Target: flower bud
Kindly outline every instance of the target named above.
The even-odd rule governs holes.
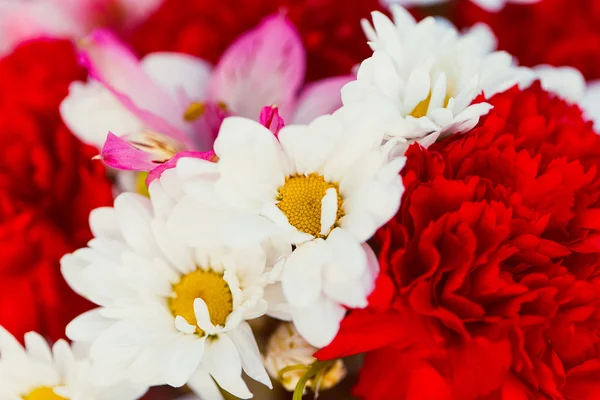
[[[280,324],[269,339],[266,350],[265,367],[270,376],[280,382],[286,390],[293,391],[303,375],[307,373],[313,363],[317,361],[313,355],[318,349],[305,341],[296,330],[292,323],[286,322]],[[330,389],[339,383],[346,375],[347,371],[343,362],[341,358],[331,363],[323,373],[318,375],[318,379],[310,379],[306,385],[314,391]]]

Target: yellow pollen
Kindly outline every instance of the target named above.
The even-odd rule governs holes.
[[[303,232],[316,237],[324,237],[320,234],[321,226],[322,200],[325,195],[327,190],[331,188],[335,189],[338,197],[337,214],[334,225],[335,227],[344,214],[342,207],[343,200],[339,193],[339,188],[337,183],[332,183],[325,181],[324,177],[316,173],[312,173],[308,175],[302,175],[296,174],[287,177],[285,183],[279,190],[277,199],[279,208],[286,216],[291,225]]]
[[[173,316],[181,316],[191,325],[196,326],[196,333],[202,337],[205,333],[197,325],[193,304],[196,298],[200,298],[206,303],[212,324],[216,326],[224,326],[228,316],[233,312],[233,297],[228,284],[223,278],[223,274],[212,271],[199,268],[193,272],[183,276],[177,284],[173,285],[173,297],[169,299],[169,306]]]
[[[417,106],[413,109],[409,115],[414,117],[416,118],[420,118],[426,116],[428,111],[432,95],[432,93],[430,90],[428,97],[417,104]],[[448,107],[447,106],[451,97],[447,94],[445,98],[444,105],[444,107]]]
[[[47,387],[40,387],[35,389],[28,394],[22,397],[23,400],[68,400],[68,399],[58,395],[54,393],[53,388]]]
[[[146,184],[146,180],[148,176],[149,172],[137,172],[136,175],[136,189],[137,193],[141,194],[147,197],[150,197],[148,187]]]
[[[184,119],[188,122],[193,122],[202,116],[205,112],[205,104],[201,102],[192,102],[185,111],[184,114]]]

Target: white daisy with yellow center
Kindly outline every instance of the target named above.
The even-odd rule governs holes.
[[[438,137],[468,131],[476,125],[480,117],[492,108],[487,102],[472,104],[474,99],[482,93],[487,97],[504,90],[520,82],[530,82],[533,78],[530,69],[516,67],[511,56],[504,52],[492,52],[487,39],[481,37],[481,28],[461,36],[450,23],[438,21],[431,17],[418,22],[402,7],[393,4],[391,11],[394,17],[394,22],[380,12],[373,12],[373,25],[363,19],[363,26],[374,54],[363,62],[359,68],[356,81],[348,83],[342,90],[343,105],[352,105],[368,103],[376,104],[391,115],[393,121],[387,128],[387,136],[409,141],[414,140],[423,141],[426,146]],[[425,138],[429,135],[434,135],[429,141]]]
[[[61,261],[63,275],[74,290],[100,307],[75,318],[67,327],[67,336],[73,340],[91,343],[91,360],[137,382],[152,385],[167,384],[176,387],[186,384],[198,394],[208,399],[221,398],[209,375],[225,390],[240,398],[253,397],[241,377],[242,367],[246,374],[270,387],[271,383],[263,367],[257,345],[249,325],[244,321],[266,314],[267,304],[263,297],[263,288],[266,283],[265,271],[270,255],[262,246],[256,246],[237,251],[226,248],[185,247],[169,235],[161,216],[168,215],[171,202],[160,182],[150,184],[151,200],[138,194],[126,193],[116,198],[114,208],[99,208],[91,213],[90,224],[95,237],[87,247],[66,256]]]
[[[404,158],[391,158],[389,146],[382,146],[384,120],[375,108],[369,107],[344,107],[334,114],[319,117],[309,125],[293,125],[282,128],[277,137],[263,126],[249,119],[229,117],[223,123],[214,147],[219,162],[213,163],[198,159],[181,158],[176,168],[187,194],[175,207],[168,224],[169,230],[181,240],[191,246],[214,241],[242,247],[275,237],[296,247],[291,255],[271,271],[270,278],[280,283],[287,306],[270,300],[270,306],[287,312],[277,313],[279,317],[293,319],[300,333],[312,344],[318,347],[326,345],[336,334],[347,307],[364,307],[373,282],[376,263],[369,268],[368,258],[362,243],[366,241],[397,212],[404,186],[398,172],[404,164]],[[269,287],[269,293],[275,293],[277,288]]]
[[[51,349],[47,343],[40,335],[34,332],[30,332],[25,335],[25,348],[9,333],[0,325],[0,399],[7,400],[132,400],[140,398],[148,387],[131,384],[122,379],[112,380],[101,379],[105,376],[99,370],[94,368],[89,359],[83,354],[78,354],[72,350],[67,342],[63,340],[57,341]]]

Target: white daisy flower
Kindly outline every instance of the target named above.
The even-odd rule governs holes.
[[[497,12],[503,9],[507,3],[520,4],[533,4],[542,0],[470,0],[475,4],[489,12]],[[381,3],[385,5],[398,4],[405,7],[416,6],[431,6],[448,2],[450,0],[381,0]]]
[[[150,185],[151,200],[138,194],[126,193],[116,198],[114,208],[98,208],[90,214],[90,225],[95,237],[87,247],[65,256],[61,261],[63,275],[73,289],[100,307],[78,317],[67,326],[67,336],[73,340],[91,343],[91,360],[127,376],[133,381],[151,385],[167,384],[176,387],[186,384],[199,395],[207,399],[220,398],[219,392],[209,375],[225,390],[240,398],[253,397],[241,377],[242,369],[252,378],[270,387],[271,383],[265,370],[252,332],[246,320],[264,315],[268,306],[263,297],[263,288],[266,283],[265,270],[270,255],[261,245],[234,252],[227,248],[185,247],[167,233],[162,217],[168,213],[173,200],[165,195],[164,187],[172,186],[168,181],[169,173],[164,173],[162,187],[158,180]]]
[[[531,72],[527,69],[514,67],[512,56],[504,52],[490,52],[486,37],[482,39],[480,30],[461,36],[451,24],[430,17],[418,22],[402,7],[394,5],[391,9],[395,23],[379,11],[373,13],[373,26],[363,19],[363,26],[374,52],[373,56],[363,62],[359,68],[357,80],[346,85],[341,91],[344,105],[373,103],[393,116],[393,123],[387,127],[389,136],[409,140],[424,140],[427,135],[434,134],[428,141],[434,141],[438,135],[444,136],[470,130],[491,107],[488,103],[471,104],[482,91],[487,96],[503,91],[521,81],[531,81]]]
[[[148,388],[144,386],[133,385],[121,379],[117,381],[107,381],[100,378],[105,376],[94,368],[89,359],[75,353],[64,339],[57,341],[51,349],[45,340],[38,333],[30,332],[25,335],[25,348],[5,329],[0,326],[0,399],[5,400],[132,400],[140,398]]]
[[[257,122],[239,117],[230,117],[224,121],[215,144],[217,163],[188,158],[180,159],[176,168],[187,194],[175,207],[169,222],[169,230],[190,247],[212,241],[223,242],[242,247],[274,236],[296,247],[286,261],[271,271],[270,276],[276,281],[280,281],[287,307],[277,302],[273,303],[278,317],[292,318],[300,333],[313,345],[321,347],[330,342],[336,334],[347,307],[364,307],[374,279],[374,271],[369,266],[368,255],[361,244],[367,240],[398,211],[403,188],[399,172],[404,164],[404,158],[390,158],[391,145],[382,147],[384,121],[373,107],[345,107],[332,115],[319,117],[309,125],[293,125],[282,128],[277,137]],[[278,291],[270,286],[269,294]]]

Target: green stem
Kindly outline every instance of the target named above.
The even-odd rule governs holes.
[[[319,377],[319,381],[324,374],[330,367],[334,361],[319,361],[317,360],[311,364],[309,369],[307,371],[299,380],[296,386],[294,391],[292,400],[302,400],[303,394],[309,380],[315,377]]]
[[[295,364],[297,365],[293,365],[287,366],[281,369],[278,374],[278,381],[282,382],[284,379],[284,375],[289,372],[303,370],[308,371],[308,367],[306,365],[302,364]]]

